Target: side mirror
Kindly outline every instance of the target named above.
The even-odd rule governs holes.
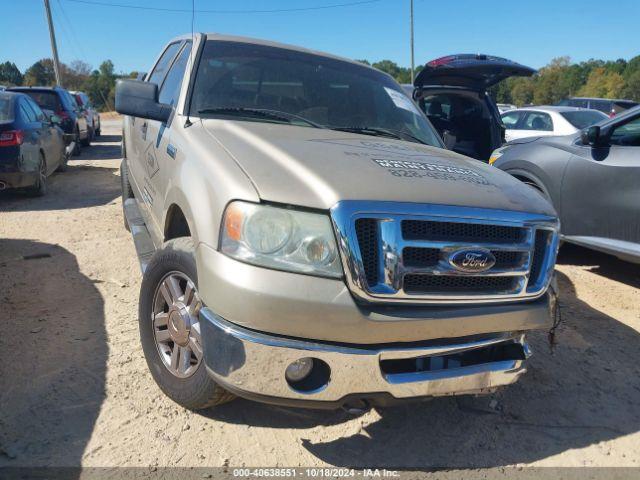
[[[158,84],[136,80],[118,80],[116,84],[115,101],[115,108],[118,113],[125,115],[159,121],[166,124],[172,113],[172,107],[158,102]]]
[[[50,115],[49,119],[51,123],[51,124],[59,126],[61,123],[61,118],[58,116],[54,114]]]
[[[595,125],[583,130],[582,129],[581,139],[583,144],[586,145],[598,146],[601,143],[602,139],[600,127]]]

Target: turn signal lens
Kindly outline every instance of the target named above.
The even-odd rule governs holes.
[[[225,229],[227,237],[233,240],[239,241],[242,236],[242,229],[244,217],[244,213],[237,205],[231,204],[226,212],[225,221]]]

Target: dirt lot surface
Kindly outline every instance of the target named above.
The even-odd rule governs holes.
[[[70,162],[68,172],[51,176],[49,193],[43,198],[29,198],[18,193],[0,193],[0,466],[60,465],[65,466],[309,466],[313,465],[423,467],[443,466],[480,467],[532,464],[550,466],[640,466],[640,268],[579,248],[564,247],[558,267],[564,323],[558,332],[559,345],[551,355],[545,334],[531,337],[534,355],[523,381],[489,397],[442,398],[428,402],[370,411],[355,418],[345,413],[279,408],[238,400],[214,410],[194,414],[179,407],[162,395],[148,372],[138,339],[137,297],[141,277],[131,238],[123,227],[119,180],[119,123],[113,120],[104,123],[103,137]]]

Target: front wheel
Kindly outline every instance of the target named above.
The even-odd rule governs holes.
[[[235,397],[215,383],[207,373],[204,363],[199,314],[202,304],[197,291],[197,271],[193,241],[188,236],[168,241],[153,257],[145,272],[141,287],[139,306],[139,324],[142,346],[147,363],[154,379],[162,391],[175,402],[188,409],[197,410],[225,403]]]

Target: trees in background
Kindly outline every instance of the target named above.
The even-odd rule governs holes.
[[[116,79],[122,76],[115,73],[113,63],[109,60],[104,61],[97,70],[93,70],[90,64],[79,60],[60,65],[63,82],[65,88],[72,91],[83,91],[87,93],[95,107],[101,110],[113,110],[114,106],[115,88]],[[36,86],[50,86],[55,85],[55,76],[52,59],[47,58],[39,60],[29,67],[22,76],[17,66],[10,62],[0,63],[0,84],[11,86],[15,85]]]
[[[585,62],[571,63],[570,57],[561,57],[553,59],[548,65],[540,69],[536,75],[527,78],[517,77],[511,78],[492,88],[491,93],[498,103],[511,103],[521,106],[527,104],[554,104],[564,98],[572,96],[583,96],[609,98],[622,98],[640,101],[640,55],[628,61],[621,59],[613,61],[605,61],[592,59]]]
[[[520,106],[527,104],[554,104],[566,97],[575,96],[588,96],[608,98],[623,98],[640,101],[640,54],[628,61],[622,59],[607,61],[591,59],[585,62],[572,63],[569,57],[561,57],[555,58],[532,77],[516,77],[510,78],[491,88],[490,93],[498,103],[508,103]],[[85,62],[77,60],[68,64],[61,64],[64,86],[70,90],[81,90],[86,92],[95,106],[101,110],[110,110],[114,109],[115,82],[117,78],[125,77],[136,78],[137,72],[126,75],[115,73],[113,63],[109,60],[102,62],[97,70],[92,70],[91,66]],[[45,58],[37,61],[22,74],[13,62],[0,63],[0,85],[55,85],[55,78],[52,60]],[[410,68],[402,67],[389,59],[371,63],[366,60],[358,60],[393,76],[400,83],[410,83],[411,74]],[[421,66],[416,66],[416,73],[420,71]]]
[[[591,60],[574,64],[568,56],[555,58],[532,77],[513,77],[501,82],[490,89],[490,93],[498,103],[515,104],[519,106],[530,104],[555,104],[565,98],[573,96],[584,96],[608,98],[623,98],[640,101],[640,55],[628,61],[621,59],[613,61]],[[371,63],[366,60],[359,60],[391,75],[400,83],[410,83],[410,69],[398,66],[395,62],[388,60]],[[417,66],[416,73],[423,67]]]
[[[41,59],[36,62],[25,71],[23,80],[23,84],[27,86],[46,85],[51,85],[55,84],[55,73],[52,59],[46,58],[45,59]]]
[[[10,86],[21,85],[23,80],[23,75],[15,64],[8,61],[4,63],[0,63],[0,83],[6,86]]]

